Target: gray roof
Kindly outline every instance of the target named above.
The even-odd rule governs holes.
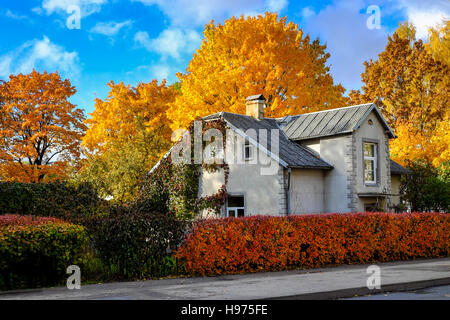
[[[397,174],[399,175],[404,174],[408,174],[412,172],[408,169],[399,164],[392,160],[390,160],[390,166],[391,174]]]
[[[288,116],[276,119],[265,118],[260,120],[254,118],[250,116],[226,112],[219,112],[202,118],[205,120],[213,120],[221,118],[225,120],[229,126],[243,136],[285,167],[298,168],[325,169],[332,169],[333,166],[321,159],[310,149],[304,146],[300,145],[298,141],[320,137],[350,133],[358,129],[369,114],[373,111],[377,116],[391,138],[397,137],[386,122],[375,104],[370,103],[346,107],[293,116]],[[279,154],[277,155],[272,152],[270,134],[272,129],[279,130]],[[408,174],[409,170],[391,160],[391,174]],[[265,143],[260,143],[259,129],[267,129],[267,137]],[[257,137],[248,137],[245,134],[248,129],[255,129]],[[256,95],[248,98],[248,100],[259,99],[263,99],[263,95]],[[169,150],[164,157],[167,157],[171,150]],[[161,163],[159,162],[154,167],[152,171]]]
[[[271,143],[271,138],[270,134],[272,129],[279,130],[279,152],[278,156],[281,164],[288,167],[298,168],[330,169],[334,167],[318,157],[305,147],[302,146],[297,143],[290,141],[280,128],[276,119],[266,119],[258,120],[250,116],[225,112],[221,112],[202,118],[205,120],[213,120],[219,118],[223,118],[233,130],[239,130],[244,133],[249,129],[255,129],[257,137],[256,141],[260,142],[259,129],[266,129],[268,133],[266,143],[261,143],[268,151],[272,150]],[[272,156],[276,156],[270,153],[268,153]],[[250,136],[250,138],[256,138],[251,136]]]
[[[376,105],[371,103],[340,108],[286,117],[278,119],[281,127],[289,139],[297,141],[340,134],[350,133],[358,129],[366,117],[373,111],[374,111],[382,123],[392,139],[395,135],[384,119]]]

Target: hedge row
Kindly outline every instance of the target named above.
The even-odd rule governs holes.
[[[98,195],[91,185],[87,184],[82,184],[75,186],[60,182],[46,183],[26,183],[0,182],[0,215],[5,214],[33,215],[38,216],[50,216],[57,217],[69,220],[75,217],[90,215],[95,213],[101,209],[104,201],[100,199]]]
[[[138,279],[165,276],[182,271],[171,254],[180,245],[184,237],[186,228],[186,222],[176,219],[174,214],[140,210],[134,207],[112,207],[108,214],[86,218],[80,221],[86,228],[89,235],[91,247],[94,251],[96,257],[100,259],[103,265],[107,268],[106,272],[120,279]]]
[[[186,272],[193,274],[210,275],[263,271],[271,271],[298,268],[318,267],[328,265],[366,263],[448,256],[450,247],[450,215],[435,213],[392,214],[384,213],[358,213],[354,214],[333,214],[274,217],[255,216],[236,219],[232,218],[202,220],[195,225],[183,244],[174,255],[185,263]]]
[[[47,218],[27,216],[3,215],[0,220],[0,289],[7,289],[28,288],[42,286],[49,286],[58,284],[67,277],[66,268],[70,265],[75,264],[80,265],[84,263],[87,243],[87,236],[82,226],[72,224],[53,218]]]

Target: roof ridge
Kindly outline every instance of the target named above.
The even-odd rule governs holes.
[[[266,119],[280,121],[285,118],[288,117],[297,117],[314,114],[323,113],[333,111],[359,107],[364,106],[373,105],[374,103],[372,102],[370,103],[365,103],[361,104],[342,107],[335,108],[312,112],[294,115],[291,115],[275,118],[266,117],[262,119],[262,120]],[[202,117],[205,118],[215,116],[222,116],[225,114],[229,114],[247,117],[253,117],[245,114],[231,112],[227,111],[221,111]]]
[[[352,108],[358,107],[371,105],[375,103],[372,102],[371,103],[367,103],[361,104],[335,108],[318,111],[300,114],[294,115],[290,115],[290,117],[296,117],[313,114],[329,112],[330,111],[342,110]],[[274,118],[272,119],[280,120],[286,117],[285,115],[284,117]]]

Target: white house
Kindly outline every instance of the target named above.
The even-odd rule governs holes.
[[[246,98],[246,115],[221,112],[202,118],[206,121],[224,120],[228,129],[226,140],[236,138],[242,140],[242,152],[231,152],[232,156],[224,157],[229,169],[228,182],[226,186],[228,198],[222,209],[222,216],[273,215],[303,214],[307,213],[356,212],[380,209],[391,212],[399,203],[399,176],[407,173],[407,169],[392,161],[389,156],[389,140],[396,137],[375,104],[364,104],[274,119],[264,117],[265,100],[262,94]],[[224,173],[222,169],[213,173],[203,170],[199,183],[199,197],[215,194],[224,183]],[[207,215],[211,212],[203,212],[203,216]],[[278,136],[278,141],[272,138]]]

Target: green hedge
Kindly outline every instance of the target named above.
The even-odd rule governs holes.
[[[80,222],[86,227],[90,237],[90,244],[96,258],[100,259],[103,265],[108,269],[103,272],[117,279],[141,279],[151,277],[159,277],[181,272],[180,268],[171,253],[180,245],[184,237],[186,228],[186,222],[176,219],[175,214],[153,212],[144,210],[140,210],[135,207],[117,207],[111,208],[108,214],[89,217]]]
[[[87,245],[88,240],[84,227],[66,222],[53,218],[11,215],[2,215],[0,219],[0,289],[6,289],[29,288],[62,284],[63,280],[67,278],[66,269],[69,265],[83,265],[86,259]]]
[[[100,210],[104,203],[98,196],[94,189],[88,184],[84,183],[77,186],[74,186],[59,182],[51,183],[18,183],[0,182],[0,214],[16,214],[23,215],[48,216],[63,218],[68,221],[76,217],[90,215]]]

